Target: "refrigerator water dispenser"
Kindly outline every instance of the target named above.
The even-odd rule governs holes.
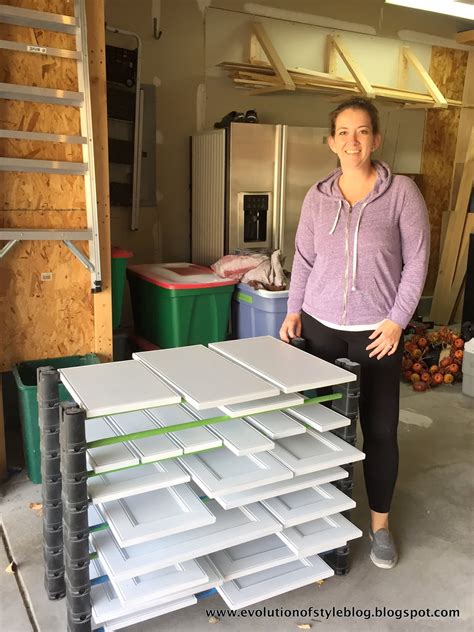
[[[272,216],[270,207],[271,203],[271,192],[261,192],[255,193],[241,192],[238,196],[239,238],[239,247],[271,247],[272,243],[272,234],[271,230],[272,222]]]

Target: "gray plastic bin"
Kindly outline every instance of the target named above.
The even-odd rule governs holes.
[[[279,330],[287,312],[288,290],[278,291],[255,290],[246,284],[239,284],[234,294],[232,304],[232,335],[237,339],[268,335],[279,338]]]

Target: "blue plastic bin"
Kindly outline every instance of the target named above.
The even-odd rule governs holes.
[[[269,335],[279,338],[279,331],[287,312],[288,290],[278,291],[255,290],[246,284],[239,284],[234,294],[232,304],[232,335],[238,339],[258,336]]]

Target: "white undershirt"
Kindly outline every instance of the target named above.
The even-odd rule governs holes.
[[[384,321],[379,322],[374,324],[360,325],[340,325],[328,322],[323,320],[319,318],[314,318],[319,322],[327,327],[338,330],[345,331],[351,331],[355,332],[362,331],[374,330],[378,328]]]

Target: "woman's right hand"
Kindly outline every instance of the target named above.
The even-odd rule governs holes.
[[[288,313],[279,331],[280,339],[288,344],[292,338],[296,338],[301,336],[302,329],[301,314],[299,313]]]

